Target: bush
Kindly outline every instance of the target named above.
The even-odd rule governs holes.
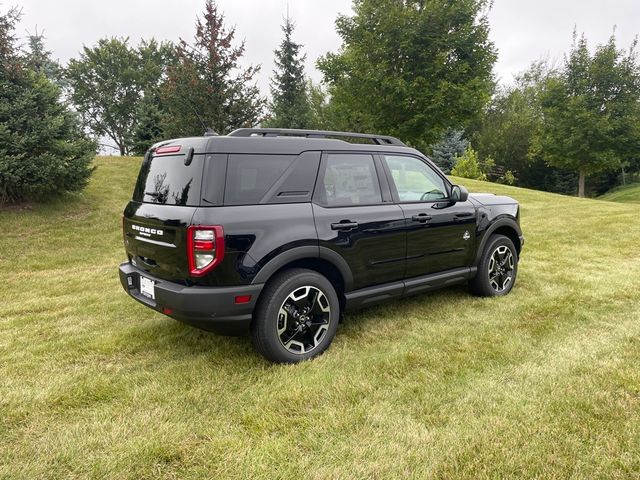
[[[11,202],[38,200],[53,194],[82,189],[86,184],[93,170],[91,163],[97,146],[83,134],[76,117],[61,101],[60,88],[41,73],[29,69],[20,53],[13,46],[12,29],[18,17],[14,10],[0,17],[0,37],[4,42],[4,48],[0,53],[0,204]]]
[[[502,180],[504,181],[502,182],[508,185],[514,185],[517,179],[511,170],[507,170],[504,175]]]
[[[479,180],[486,180],[487,178],[486,171],[494,164],[493,160],[489,159],[484,163],[484,165],[479,162],[477,152],[470,147],[468,147],[462,156],[457,157],[455,164],[450,173],[455,176]]]

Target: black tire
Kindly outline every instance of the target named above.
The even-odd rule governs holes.
[[[267,283],[256,307],[251,328],[251,335],[254,346],[266,359],[276,363],[295,363],[313,358],[321,354],[329,347],[336,333],[340,316],[340,304],[334,287],[325,277],[312,270],[297,268],[279,273]]]
[[[479,296],[487,297],[507,295],[513,287],[517,278],[518,260],[518,252],[512,240],[503,235],[494,234],[490,237],[482,253],[476,277],[469,282],[469,286],[472,293]]]

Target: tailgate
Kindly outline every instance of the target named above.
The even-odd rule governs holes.
[[[157,277],[174,281],[183,281],[189,278],[186,239],[187,228],[196,210],[196,207],[180,207],[176,206],[147,204],[131,201],[124,212],[123,225],[125,249],[129,260],[137,267]]]
[[[200,195],[205,158],[204,151],[207,139],[201,138],[183,138],[157,144],[147,152],[141,166],[131,202],[126,207],[123,220],[123,228],[125,248],[130,261],[137,267],[156,277],[173,281],[186,281],[189,277],[186,241],[186,231],[201,200]]]

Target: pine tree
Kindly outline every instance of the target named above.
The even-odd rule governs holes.
[[[273,77],[271,81],[271,90],[272,100],[270,105],[271,117],[265,124],[270,127],[285,128],[312,128],[311,110],[303,64],[306,56],[301,53],[302,45],[294,42],[292,37],[295,26],[288,15],[282,28],[284,37],[278,49],[274,51],[276,68],[273,73]]]
[[[42,74],[62,88],[66,85],[63,79],[63,70],[60,64],[56,61],[52,59],[50,51],[46,49],[44,42],[44,33],[36,33],[28,36],[28,49],[25,56],[26,65],[31,69]]]
[[[439,142],[431,146],[432,153],[430,157],[444,172],[448,174],[456,163],[456,158],[464,154],[469,145],[469,141],[464,139],[464,130],[448,129]]]
[[[16,46],[13,31],[20,14],[13,9],[4,15],[0,15],[0,203],[36,200],[55,193],[79,190],[85,186],[93,170],[91,164],[95,151],[95,144],[83,134],[77,118],[61,100],[61,89],[41,72],[31,68],[28,61]]]
[[[213,0],[206,0],[204,18],[197,18],[195,42],[190,44],[181,39],[176,49],[176,61],[168,70],[168,77],[161,90],[162,100],[166,108],[165,134],[170,137],[202,135],[206,128],[211,128],[222,135],[238,127],[251,127],[258,123],[262,115],[265,103],[254,79],[260,68],[253,65],[243,70],[238,66],[245,49],[244,42],[234,47],[235,27],[227,30],[224,24],[224,17]]]
[[[160,102],[156,95],[149,94],[144,96],[140,102],[137,115],[137,123],[133,133],[132,145],[132,152],[137,155],[144,155],[151,145],[164,139],[165,137],[163,127],[163,114]]]

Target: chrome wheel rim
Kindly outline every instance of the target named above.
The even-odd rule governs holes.
[[[289,294],[279,309],[277,323],[277,333],[282,346],[291,353],[300,355],[308,353],[317,348],[326,336],[331,320],[331,312],[329,302],[325,294],[318,288],[314,286],[303,286],[297,288]]]
[[[501,245],[494,250],[489,260],[488,271],[489,282],[492,288],[497,292],[502,292],[509,288],[513,280],[515,265],[514,257],[513,253],[509,247],[505,245]]]

